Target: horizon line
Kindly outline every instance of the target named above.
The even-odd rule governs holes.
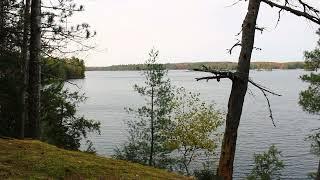
[[[238,61],[195,61],[191,62],[175,62],[159,63],[162,64],[185,64],[202,63],[238,63]],[[268,61],[258,61],[254,60],[249,63],[289,63],[300,62],[304,62],[304,60],[300,60],[284,61],[272,61],[274,60]],[[101,66],[84,66],[87,67],[110,67],[114,66],[131,65],[141,65],[145,63],[133,63],[131,64],[117,64]]]

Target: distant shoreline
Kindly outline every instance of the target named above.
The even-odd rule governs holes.
[[[213,69],[230,70],[235,70],[237,66],[237,62],[196,62],[192,63],[170,63],[164,64],[167,70],[190,70],[200,68],[204,65]],[[300,61],[296,62],[282,62],[284,63],[278,62],[252,62],[251,65],[251,69],[262,70],[283,69],[304,69],[304,62]],[[86,67],[86,71],[139,71],[144,69],[144,65],[142,64],[129,64],[127,65],[115,65],[103,67]]]

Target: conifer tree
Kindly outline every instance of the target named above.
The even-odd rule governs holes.
[[[299,100],[299,104],[302,106],[303,110],[309,113],[317,115],[320,115],[320,74],[312,72],[312,73],[305,75],[304,74],[301,78],[304,82],[309,83],[308,89],[301,92],[300,95]],[[311,51],[306,51],[305,54],[305,58],[306,68],[310,70],[317,71],[320,67],[320,52],[319,48],[320,44],[320,41],[318,41],[318,47]],[[318,128],[313,131],[313,133],[308,138],[311,142],[311,149],[313,153],[319,156],[320,154],[320,133],[319,128]],[[316,175],[316,179],[320,179],[320,159],[319,162],[318,169]],[[318,35],[319,33],[320,36],[319,29],[317,33]]]
[[[128,108],[129,112],[134,114],[136,118],[127,122],[129,133],[129,142],[124,145],[121,149],[117,149],[116,153],[116,157],[151,166],[165,168],[169,161],[168,154],[170,151],[164,144],[166,138],[163,132],[168,130],[171,124],[170,115],[173,107],[172,104],[173,95],[172,88],[170,81],[166,76],[167,75],[167,71],[163,65],[157,62],[159,51],[152,49],[149,54],[149,58],[145,63],[143,73],[145,80],[144,86],[135,85],[133,89],[145,98],[145,104],[141,107],[137,109]]]

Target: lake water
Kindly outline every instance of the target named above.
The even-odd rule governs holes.
[[[318,158],[309,152],[310,143],[304,140],[306,136],[311,130],[320,126],[320,122],[319,117],[310,115],[302,111],[298,104],[299,92],[308,86],[299,79],[300,74],[308,73],[301,70],[276,70],[274,71],[251,71],[251,76],[254,81],[267,87],[282,95],[281,97],[269,96],[272,107],[274,117],[277,127],[273,126],[269,116],[266,102],[261,92],[251,85],[246,98],[239,130],[235,162],[235,169],[234,173],[235,179],[241,179],[249,173],[253,162],[253,154],[267,150],[270,145],[275,144],[282,153],[282,157],[286,166],[283,174],[285,179],[306,179],[308,173],[317,170]],[[144,80],[140,72],[126,71],[127,72],[90,71],[86,73],[86,78],[82,80],[73,80],[81,87],[81,91],[89,98],[85,103],[80,105],[79,112],[89,118],[97,120],[101,122],[101,135],[94,135],[90,137],[93,142],[98,154],[108,156],[113,154],[114,147],[123,143],[127,138],[126,128],[124,121],[132,117],[124,111],[124,107],[136,107],[143,104],[143,98],[133,91],[133,84],[142,84]],[[225,112],[227,111],[227,105],[231,84],[230,80],[223,80],[219,83],[215,81],[207,81],[196,82],[194,78],[209,74],[189,71],[169,71],[169,76],[172,82],[176,86],[182,86],[191,91],[201,93],[201,97],[205,100],[216,104],[217,108]]]

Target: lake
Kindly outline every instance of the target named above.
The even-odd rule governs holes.
[[[304,112],[298,104],[299,92],[308,86],[299,79],[299,76],[307,72],[300,70],[275,70],[273,71],[251,71],[251,78],[256,82],[282,95],[281,97],[269,96],[276,125],[276,127],[274,127],[269,117],[269,112],[267,108],[267,104],[262,93],[255,87],[249,86],[244,105],[237,144],[234,175],[235,179],[241,179],[249,173],[253,162],[253,154],[267,150],[270,145],[275,144],[282,153],[282,157],[286,166],[283,174],[285,179],[306,179],[308,172],[316,171],[318,163],[318,158],[310,153],[310,143],[305,141],[305,137],[311,130],[320,126],[320,122],[319,117],[310,115]],[[80,91],[84,93],[88,98],[86,102],[79,107],[79,114],[84,115],[85,117],[97,120],[101,122],[101,135],[93,135],[89,137],[93,142],[98,154],[109,156],[113,154],[114,147],[123,143],[126,139],[127,135],[124,121],[132,117],[123,109],[126,107],[137,107],[143,103],[143,98],[133,91],[133,84],[142,84],[144,80],[140,72],[134,71],[87,71],[85,79],[72,81],[81,87]],[[201,97],[205,100],[211,103],[215,103],[217,108],[225,112],[227,111],[227,104],[231,86],[230,80],[196,82],[194,78],[209,74],[190,71],[169,71],[169,76],[172,82],[176,86],[182,86],[191,91],[201,93]]]

